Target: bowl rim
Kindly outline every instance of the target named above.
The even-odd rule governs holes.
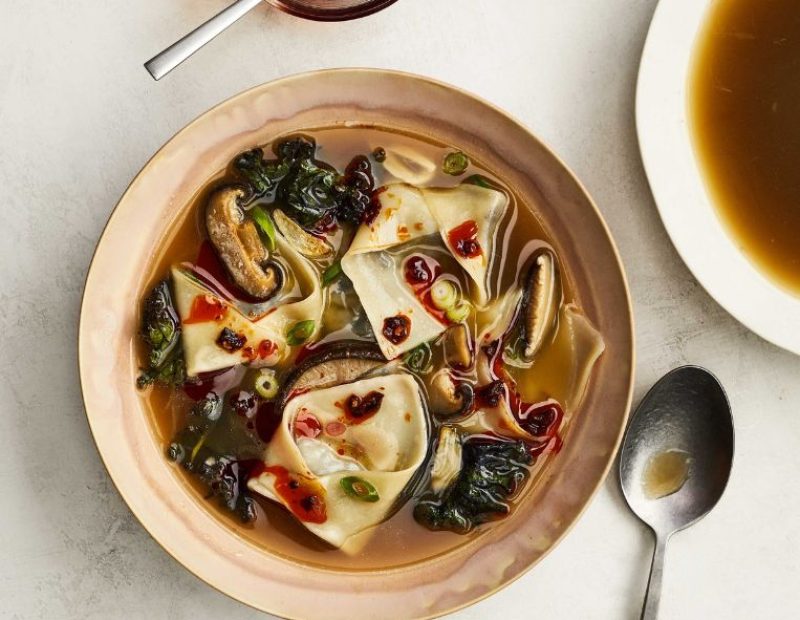
[[[698,37],[703,34],[716,0],[672,0],[658,3],[644,46],[638,72],[635,108],[637,134],[642,161],[661,220],[678,254],[700,284],[725,310],[746,327],[766,340],[795,354],[800,354],[800,332],[797,327],[800,316],[800,298],[770,279],[742,251],[718,213],[695,150],[690,115],[690,82]]]
[[[266,607],[236,595],[229,589],[212,582],[181,559],[169,543],[153,532],[146,521],[132,505],[128,495],[114,476],[101,447],[87,402],[84,357],[86,333],[89,328],[84,325],[84,311],[87,304],[87,287],[96,269],[96,259],[107,231],[119,216],[120,207],[126,200],[135,184],[174,141],[189,133],[206,118],[221,110],[244,100],[263,89],[285,86],[296,80],[305,80],[328,74],[386,75],[416,81],[448,90],[489,109],[513,124],[517,130],[536,142],[580,191],[595,217],[610,248],[620,277],[626,310],[628,347],[623,352],[629,361],[629,368],[620,423],[606,461],[595,482],[571,520],[537,557],[511,576],[504,576],[501,582],[472,597],[429,614],[413,616],[417,618],[436,618],[455,612],[487,598],[520,578],[551,552],[572,529],[591,503],[613,467],[629,419],[634,387],[636,362],[635,333],[635,321],[628,280],[617,245],[602,214],[584,185],[550,146],[516,118],[489,101],[466,90],[436,79],[409,72],[365,67],[321,69],[297,73],[252,86],[224,100],[198,115],[171,136],[145,163],[133,178],[112,210],[100,234],[85,276],[77,332],[78,339],[77,356],[81,394],[84,402],[84,410],[95,447],[116,490],[147,533],[186,570],[217,591],[252,608],[284,618],[301,618],[278,609]]]

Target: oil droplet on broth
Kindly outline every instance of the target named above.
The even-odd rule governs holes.
[[[646,497],[650,499],[658,499],[675,493],[681,489],[689,477],[691,459],[688,453],[681,450],[668,450],[651,456],[645,467],[643,481],[643,489]]]

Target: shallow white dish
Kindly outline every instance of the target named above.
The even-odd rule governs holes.
[[[656,10],[643,52],[638,79],[636,102],[636,119],[639,142],[645,169],[661,218],[679,254],[700,283],[718,303],[743,324],[765,339],[794,353],[800,354],[800,299],[781,288],[756,269],[724,227],[711,201],[693,147],[688,115],[688,83],[695,42],[709,10],[717,0],[670,0],[660,2]]]

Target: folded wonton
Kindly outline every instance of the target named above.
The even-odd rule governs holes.
[[[284,505],[310,532],[340,548],[348,538],[384,520],[426,456],[428,441],[427,423],[418,386],[415,380],[408,374],[388,374],[300,394],[289,401],[284,410],[281,424],[267,448],[264,459],[266,467],[262,474],[249,480],[250,489]]]
[[[351,246],[341,261],[342,269],[352,282],[371,324],[381,350],[388,359],[392,359],[424,342],[434,339],[446,329],[446,325],[427,312],[403,278],[401,260],[389,250],[403,244],[409,244],[435,234],[440,235],[446,247],[475,283],[477,303],[483,306],[488,300],[487,282],[497,231],[508,204],[508,196],[498,191],[467,184],[445,189],[419,189],[406,184],[393,184],[382,189],[378,195],[381,208],[373,222],[360,227]],[[392,320],[403,320],[408,327],[405,338],[390,340],[386,334]],[[471,252],[463,252],[465,246],[453,243],[453,231],[469,229],[465,239]]]
[[[254,321],[241,312],[235,305],[210,290],[188,271],[179,267],[173,267],[172,274],[175,302],[181,321],[182,338],[187,374],[191,376],[232,366],[241,363],[270,366],[278,362],[287,352],[286,333],[296,323],[307,320],[314,321],[314,331],[311,336],[319,330],[323,308],[323,296],[318,275],[310,263],[295,250],[282,235],[276,234],[276,244],[280,257],[287,262],[302,291],[307,292],[304,298],[277,306],[262,318]]]

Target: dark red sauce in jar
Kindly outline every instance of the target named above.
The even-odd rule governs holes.
[[[467,220],[458,226],[450,230],[447,234],[449,244],[455,253],[464,258],[474,258],[482,255],[482,249],[477,239],[478,225],[474,220]]]
[[[266,466],[264,471],[273,475],[276,479],[274,485],[275,490],[293,514],[301,521],[315,523],[324,523],[327,519],[326,503],[324,497],[325,492],[321,485],[313,480],[290,474],[288,470],[281,466]]]

